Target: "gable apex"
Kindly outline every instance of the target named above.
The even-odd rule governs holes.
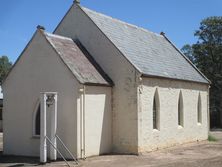
[[[7,75],[4,79],[2,84],[3,88],[5,82],[20,60],[25,52],[29,47],[32,43],[33,40],[36,39],[44,38],[49,45],[51,47],[52,47],[55,52],[60,58],[65,65],[75,77],[79,82],[79,83],[87,85],[93,85],[98,86],[96,85],[105,86],[112,86],[113,84],[112,80],[108,77],[108,76],[89,54],[85,49],[84,51],[84,47],[80,47],[80,44],[78,44],[70,38],[48,33],[43,30],[43,29],[38,28],[27,45],[11,68]]]
[[[73,2],[74,4],[78,4],[79,5],[80,4],[80,0],[74,0]]]
[[[2,88],[4,88],[5,83],[7,80],[7,79],[10,75],[14,69],[16,65],[17,65],[21,58],[24,53],[30,45],[37,34],[38,32],[38,28],[34,33],[30,40],[25,47],[21,53],[18,57],[15,62],[12,66],[7,74],[3,79],[2,82],[2,86],[1,84]]]

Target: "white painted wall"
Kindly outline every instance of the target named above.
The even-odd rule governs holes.
[[[4,83],[4,112],[3,116],[4,122],[4,154],[22,155],[29,156],[39,156],[39,138],[32,138],[32,118],[41,92],[50,91],[58,92],[58,133],[70,150],[71,150],[75,156],[77,152],[77,115],[76,117],[77,109],[77,100],[79,97],[79,84],[51,47],[38,31],[31,43],[22,56]]]
[[[81,153],[80,142],[83,138],[80,133],[80,112],[82,112],[83,107],[79,107],[84,104],[82,100],[83,92],[79,91],[83,86],[79,84],[73,75],[63,63],[58,56],[47,42],[40,32],[37,32],[31,43],[18,62],[8,77],[4,84],[4,92],[5,96],[4,105],[4,154],[32,156],[39,156],[39,138],[33,137],[32,135],[33,123],[33,114],[37,108],[40,92],[58,92],[58,134],[67,146],[76,157],[81,158],[80,151]],[[86,86],[85,97],[85,132],[86,156],[97,155],[110,152],[111,148],[111,87]],[[50,124],[49,113],[47,121],[49,126]],[[64,151],[58,142],[59,149]],[[71,158],[68,154],[65,154],[66,157]],[[49,128],[47,128],[47,132],[49,132]]]
[[[137,71],[104,35],[85,14],[80,8],[74,5],[59,26],[55,32],[55,33],[75,39],[79,39],[81,43],[82,43],[95,59],[97,62],[104,70],[114,82],[115,86],[113,87],[112,98],[112,107],[113,115],[112,113],[113,122],[112,126],[113,132],[112,138],[113,144],[113,152],[128,153],[137,153],[138,138],[137,115],[137,75]]]
[[[111,88],[109,87],[87,86],[86,88],[86,92],[85,103],[86,101],[85,110],[86,108],[85,117],[85,145],[86,156],[99,155],[112,152],[111,151],[112,145],[112,127],[111,129],[112,124],[111,97]]]
[[[139,96],[141,105],[139,112],[139,152],[143,152],[171,146],[177,144],[185,143],[200,140],[206,140],[208,136],[208,115],[207,117],[208,109],[208,86],[203,84],[171,80],[166,79],[148,78],[142,78],[142,82],[140,86],[140,92]],[[153,110],[152,112],[154,94],[156,89],[158,89],[159,98],[160,106],[160,131],[153,130],[153,116],[152,118]],[[180,89],[182,91],[184,107],[184,127],[182,128],[178,126],[178,101]],[[202,124],[197,124],[197,111],[198,97],[199,91],[201,95],[202,107]]]

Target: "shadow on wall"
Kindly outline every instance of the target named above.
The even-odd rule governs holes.
[[[193,89],[200,91],[206,91],[206,88],[208,88],[204,86],[200,86],[200,84],[194,82],[192,83],[193,82],[188,82],[177,80],[167,79],[163,79],[165,80],[164,82],[160,82],[160,79],[156,78],[152,78],[150,77],[149,79],[145,79],[143,80],[144,84],[146,84],[153,87],[157,86],[156,84],[158,81],[158,86],[163,88],[167,88],[170,89],[168,88],[182,89],[180,88],[191,90],[195,90]]]
[[[90,95],[91,100],[90,105],[94,105],[89,107],[100,107],[98,109],[96,108],[89,109],[88,111],[92,114],[92,110],[94,115],[86,115],[86,116],[90,122],[91,126],[95,125],[97,126],[94,127],[98,129],[91,129],[92,127],[87,127],[90,128],[85,130],[88,131],[95,130],[95,132],[91,133],[93,141],[94,140],[98,140],[94,143],[92,140],[88,141],[89,147],[90,149],[94,149],[96,150],[91,150],[92,152],[91,153],[96,155],[97,154],[101,155],[110,153],[111,152],[112,142],[112,121],[111,100],[111,89],[109,88],[104,88],[100,87],[102,88],[90,89],[86,90],[86,95]],[[93,121],[97,121],[98,122],[93,122]],[[87,148],[86,149],[86,154],[87,152]],[[86,98],[86,102],[87,104],[87,100]]]
[[[107,98],[107,95],[105,99],[104,111],[102,125],[101,139],[99,152],[100,155],[105,154],[111,153],[112,141],[112,118],[111,103],[111,99]],[[107,126],[110,126],[110,132],[107,131]],[[110,141],[110,145],[108,146],[106,141],[108,141],[106,140]],[[109,121],[106,121],[107,118],[109,118]],[[110,108],[109,106],[110,104]],[[108,106],[108,110],[107,108]]]

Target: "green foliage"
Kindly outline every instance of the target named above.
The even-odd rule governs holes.
[[[0,85],[1,85],[3,80],[6,76],[10,69],[12,65],[12,64],[9,60],[7,56],[1,56],[0,59]]]
[[[187,44],[183,46],[181,50],[183,54],[187,56],[191,62],[193,62],[195,65],[195,59],[193,55],[193,53],[192,46],[188,44]]]
[[[213,142],[219,141],[218,140],[218,139],[212,135],[209,134],[208,137],[208,141]]]
[[[220,116],[222,119],[222,17],[209,17],[201,21],[200,25],[199,30],[196,31],[194,35],[198,38],[198,40],[195,44],[191,45],[185,45],[182,49],[181,51],[199,68],[212,83],[211,85],[210,94],[210,109],[212,114],[211,117],[215,117],[217,119],[210,122],[214,123],[218,124],[216,125],[222,127],[222,120],[220,120]],[[216,113],[221,113],[221,117],[219,114]]]

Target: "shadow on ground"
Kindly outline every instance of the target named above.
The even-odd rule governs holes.
[[[79,167],[109,167],[113,166],[118,167],[211,167],[209,166],[216,167],[222,167],[222,130],[210,132],[214,136],[219,140],[216,142],[211,142],[205,141],[196,143],[192,143],[178,146],[166,149],[148,153],[140,156],[130,155],[112,155],[100,156],[88,158],[84,161],[80,161]],[[0,166],[9,167],[32,166],[39,166],[39,158],[35,158],[15,156],[4,156],[0,151]],[[61,167],[67,165],[62,161],[55,161],[57,162],[47,163],[44,167]],[[2,144],[0,138],[0,149],[2,150]],[[69,161],[71,166],[75,166],[71,161]]]
[[[37,158],[24,157],[20,156],[13,156],[3,155],[2,151],[0,151],[0,166],[14,167],[27,166],[38,166],[39,164],[39,159]]]

